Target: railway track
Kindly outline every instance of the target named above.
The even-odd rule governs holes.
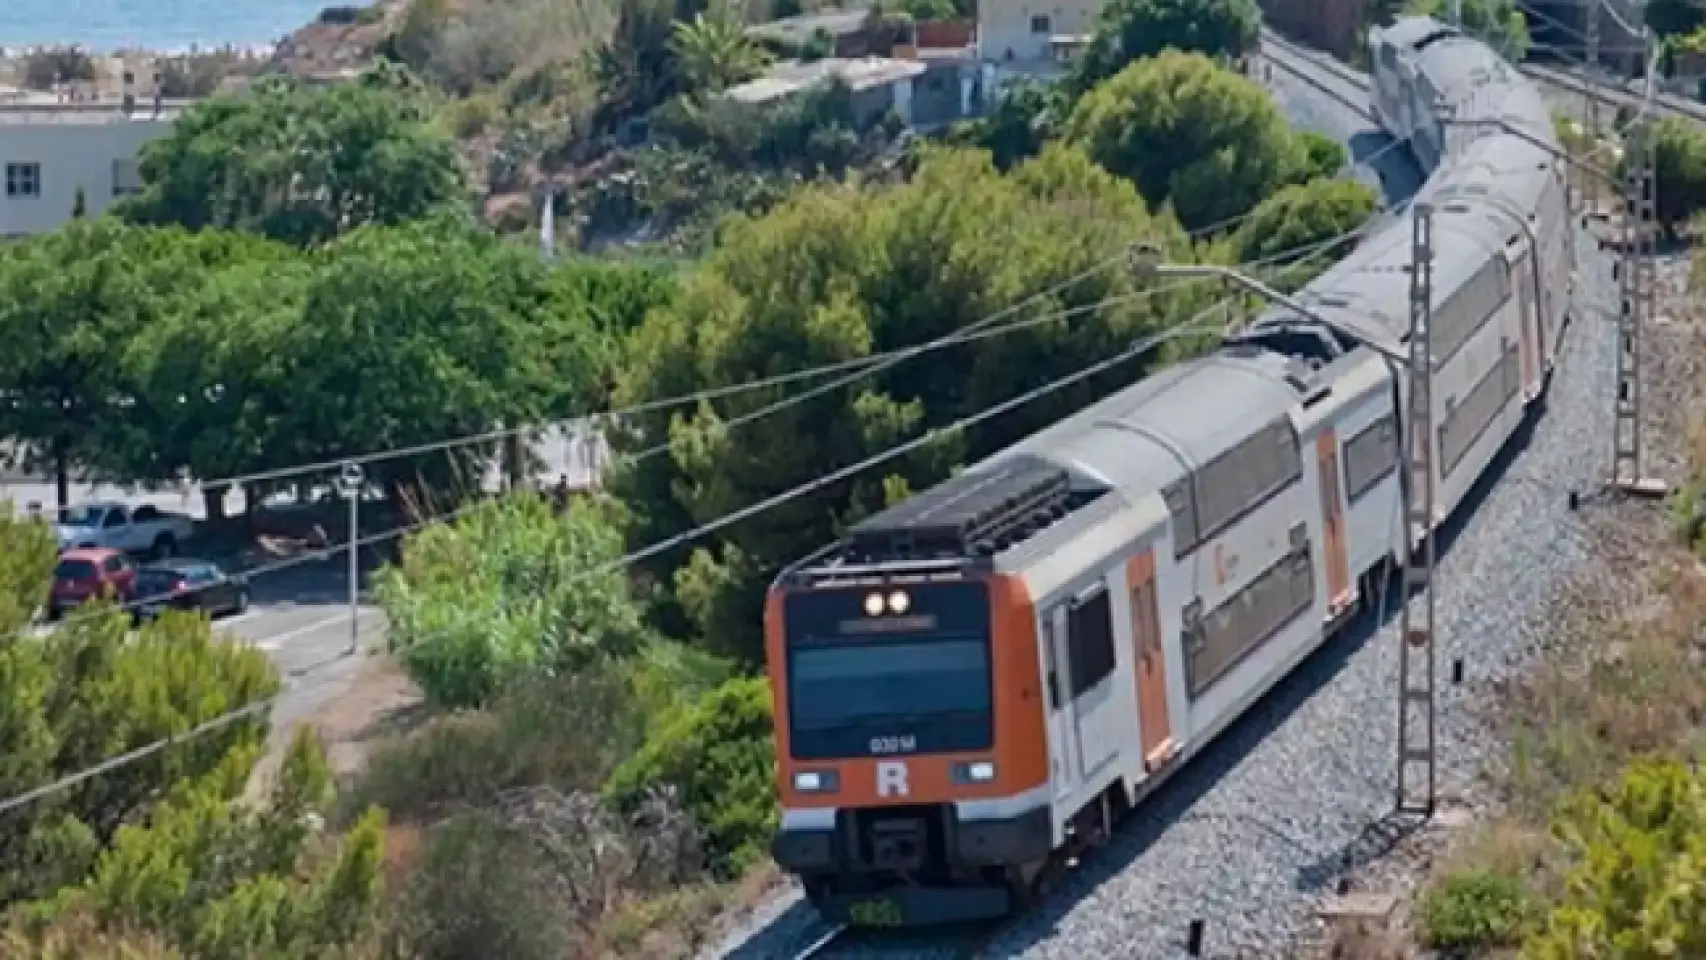
[[[1329,55],[1292,42],[1265,27],[1260,34],[1261,59],[1372,122],[1368,99],[1371,82],[1367,75],[1341,62]],[[1342,86],[1353,88],[1357,94],[1348,93]],[[1330,76],[1331,82],[1322,79],[1322,75]]]
[[[1580,96],[1594,99],[1605,105],[1638,109],[1642,101],[1640,96],[1614,86],[1588,83],[1572,73],[1547,66],[1529,64],[1520,67],[1521,71],[1533,80]],[[1662,114],[1680,117],[1697,123],[1706,124],[1706,105],[1674,94],[1660,93],[1655,96],[1655,107]]]
[[[823,926],[805,932],[786,956],[791,960],[851,960],[855,958],[904,956],[910,960],[974,960],[1000,927],[999,923],[906,931],[898,931],[837,925]]]

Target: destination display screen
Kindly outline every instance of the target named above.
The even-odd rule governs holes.
[[[785,600],[791,755],[801,760],[982,750],[993,745],[992,655],[988,590],[982,583],[810,591],[793,594]]]

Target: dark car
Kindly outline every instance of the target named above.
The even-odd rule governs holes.
[[[208,561],[180,558],[153,563],[142,567],[138,575],[135,593],[139,618],[153,618],[168,609],[201,610],[212,616],[241,613],[247,609],[251,596],[245,577],[228,575],[218,564]]]
[[[105,548],[69,549],[62,553],[54,570],[47,611],[50,619],[58,619],[66,609],[76,606],[98,596],[108,596],[122,604],[134,598],[138,574],[135,566],[121,551]]]

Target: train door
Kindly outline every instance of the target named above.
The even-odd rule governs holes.
[[[1349,607],[1352,600],[1341,490],[1339,449],[1335,430],[1327,429],[1318,435],[1316,442],[1319,472],[1319,484],[1326,549],[1325,562],[1330,616],[1336,616]]]
[[[1521,362],[1521,383],[1526,399],[1538,394],[1541,346],[1539,342],[1538,319],[1530,286],[1533,277],[1534,257],[1538,252],[1529,247],[1525,241],[1519,240],[1514,256],[1507,247],[1507,255],[1511,263],[1510,274],[1512,285],[1516,288],[1517,316],[1519,328],[1518,344]]]
[[[1160,622],[1154,555],[1153,551],[1146,551],[1128,563],[1127,576],[1130,593],[1134,656],[1141,742],[1146,770],[1154,771],[1173,754],[1173,740],[1171,735],[1165,659]]]
[[[1067,648],[1067,611],[1064,605],[1044,614],[1043,625],[1044,651],[1047,672],[1048,730],[1053,795],[1057,799],[1070,795],[1076,789],[1080,768],[1077,743],[1077,726],[1073,718],[1073,704],[1069,690],[1070,667]]]

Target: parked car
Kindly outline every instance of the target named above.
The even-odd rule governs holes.
[[[90,502],[60,511],[57,529],[60,548],[110,548],[157,558],[174,555],[182,543],[190,539],[194,531],[194,521],[186,515],[165,512],[146,504],[132,509],[119,501]]]
[[[211,617],[223,614],[239,614],[247,610],[250,599],[249,586],[245,577],[229,574],[214,562],[183,558],[177,558],[146,565],[141,568],[137,580],[138,617],[144,619],[156,617],[168,609],[202,610]]]
[[[63,552],[54,570],[47,611],[49,619],[58,619],[66,609],[79,605],[98,596],[110,596],[118,603],[127,603],[134,599],[138,576],[136,566],[123,552],[109,548],[79,548]]]

